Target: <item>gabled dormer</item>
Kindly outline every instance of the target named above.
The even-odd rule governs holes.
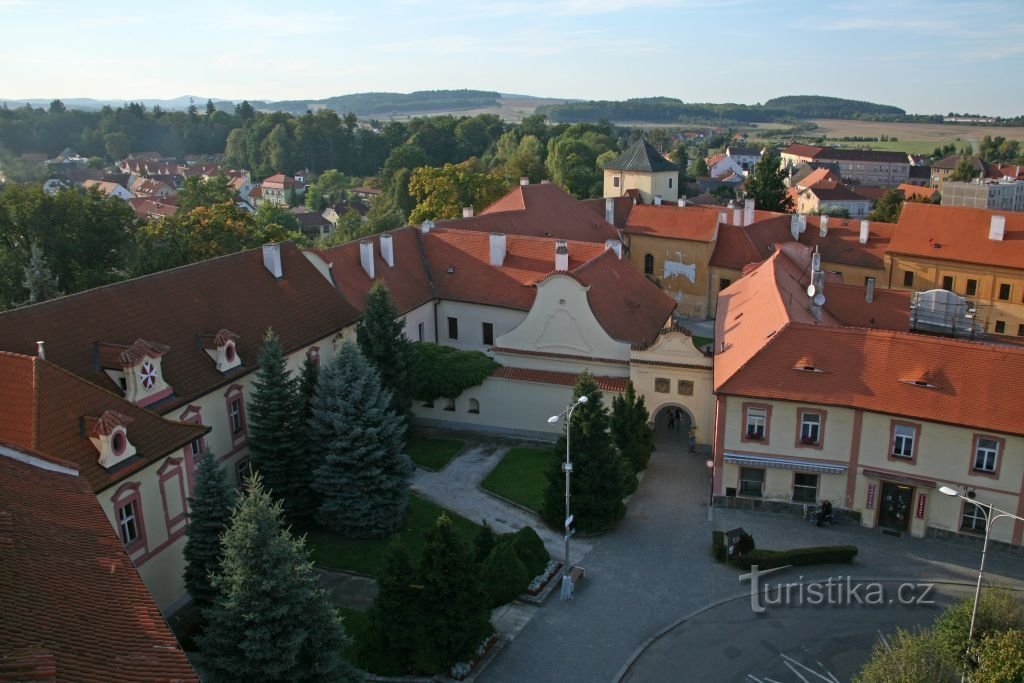
[[[221,329],[216,334],[198,335],[197,339],[200,346],[214,361],[219,372],[225,373],[242,365],[237,349],[238,335],[226,329]]]
[[[82,424],[85,434],[99,452],[99,463],[102,467],[110,469],[136,454],[136,449],[128,439],[127,426],[134,420],[121,413],[111,410],[107,410],[99,417],[88,417],[82,418]]]
[[[165,381],[162,371],[162,356],[171,348],[165,345],[141,339],[137,339],[133,344],[129,346],[100,342],[96,344],[96,367],[103,370],[123,391],[126,399],[141,406],[147,406],[171,395],[173,391],[170,385]]]

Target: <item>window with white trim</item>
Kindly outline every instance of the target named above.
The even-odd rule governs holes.
[[[794,472],[793,491],[793,502],[814,503],[817,499],[818,475],[806,473]]]
[[[740,467],[739,495],[746,496],[759,497],[763,496],[763,491],[765,475],[765,470],[761,468]]]
[[[986,520],[985,513],[981,506],[970,502],[965,502],[964,504],[960,530],[965,531],[979,533],[985,533]]]
[[[997,468],[999,452],[999,442],[995,439],[983,437],[978,437],[976,441],[973,468],[978,471],[985,472],[995,472]]]
[[[802,444],[810,444],[815,445],[819,444],[821,423],[821,415],[817,413],[807,412],[801,413],[801,424],[800,439]]]
[[[127,546],[138,540],[140,535],[137,518],[136,499],[128,501],[117,508],[117,516],[119,529],[123,544]]]
[[[745,432],[748,439],[762,440],[765,438],[767,419],[767,410],[763,408],[754,408],[752,407],[747,409],[746,416]]]
[[[252,475],[253,470],[249,459],[245,458],[236,463],[235,467],[237,484],[238,488],[244,488],[246,480]]]
[[[916,436],[916,430],[912,425],[896,424],[893,431],[892,455],[897,457],[912,458],[914,450],[914,444]]]
[[[244,427],[242,415],[242,402],[241,397],[237,397],[230,400],[229,405],[229,421],[232,434],[236,435],[241,433]]]

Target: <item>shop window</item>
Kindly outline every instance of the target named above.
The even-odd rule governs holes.
[[[743,496],[758,497],[762,497],[763,493],[765,474],[765,470],[760,468],[754,468],[742,467],[740,470],[739,491],[739,495]]]
[[[818,475],[806,473],[794,472],[793,493],[793,501],[803,503],[814,503],[817,499]]]

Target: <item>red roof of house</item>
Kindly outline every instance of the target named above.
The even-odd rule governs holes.
[[[284,174],[278,173],[267,178],[262,181],[262,186],[267,189],[281,190],[298,188],[301,185],[293,178]]]
[[[156,198],[150,197],[137,197],[128,199],[127,201],[135,212],[137,217],[144,220],[156,217],[168,216],[172,216],[177,212],[177,208],[174,202],[177,199],[173,196]]]
[[[906,183],[902,183],[896,188],[901,191],[902,191],[906,199],[917,198],[930,199],[938,190],[934,188],[912,185]]]
[[[682,239],[705,242],[715,241],[718,230],[720,215],[720,211],[699,206],[680,207],[674,204],[657,206],[651,205],[639,205],[633,208],[624,230],[626,234],[646,235],[671,239]]]
[[[621,229],[625,227],[631,212],[636,203],[633,197],[624,194],[623,196],[611,198],[613,202],[613,208],[614,212],[613,223],[615,227]],[[606,198],[595,198],[582,200],[581,203],[598,215],[602,220],[605,216],[605,206]]]
[[[84,478],[50,461],[0,445],[0,546],[4,560],[0,564],[0,604],[4,605],[0,626],[0,681],[73,681],[77,683],[134,683],[140,681],[199,681],[124,549]]]
[[[715,391],[721,394],[842,406],[1005,433],[1024,434],[1024,421],[1018,409],[1013,388],[1000,379],[1024,374],[1024,349],[882,328],[885,323],[900,325],[905,298],[878,295],[870,305],[863,300],[863,292],[854,295],[848,288],[825,285],[826,300],[820,322],[811,317],[805,290],[810,274],[781,250],[720,293],[716,324]],[[876,329],[848,326],[845,321],[860,322],[877,307]],[[914,386],[913,380],[927,376],[932,387]],[[797,369],[811,365],[817,372]]]
[[[178,423],[162,418],[37,357],[0,352],[0,400],[6,408],[0,418],[0,441],[24,448],[56,454],[73,463],[94,490],[98,492],[168,454],[178,451],[195,439],[202,437],[210,428],[198,425]],[[101,418],[110,411],[122,414],[130,420],[127,432],[129,442],[136,447],[137,453],[113,470],[107,470],[98,464],[99,453],[89,439],[89,430],[82,427]]]
[[[499,367],[490,376],[510,380],[569,386],[574,386],[578,376],[572,373],[537,370],[528,368],[506,367]],[[629,377],[593,376],[599,390],[606,391],[625,392],[629,382]]]
[[[836,183],[840,181],[839,175],[829,167],[822,167],[814,170],[802,179],[797,182],[797,186],[803,188],[810,188],[815,186],[822,182],[829,181]]]
[[[1020,269],[1024,267],[1024,213],[906,202],[903,206],[897,226],[887,250],[891,254],[911,255],[927,258]],[[992,216],[1005,216],[1005,234],[1002,240],[989,240],[989,232]]]

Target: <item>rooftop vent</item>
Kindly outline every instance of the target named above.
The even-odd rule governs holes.
[[[992,215],[990,223],[989,239],[995,241],[1003,241],[1005,234],[1005,224],[1006,218],[1002,215]]]

